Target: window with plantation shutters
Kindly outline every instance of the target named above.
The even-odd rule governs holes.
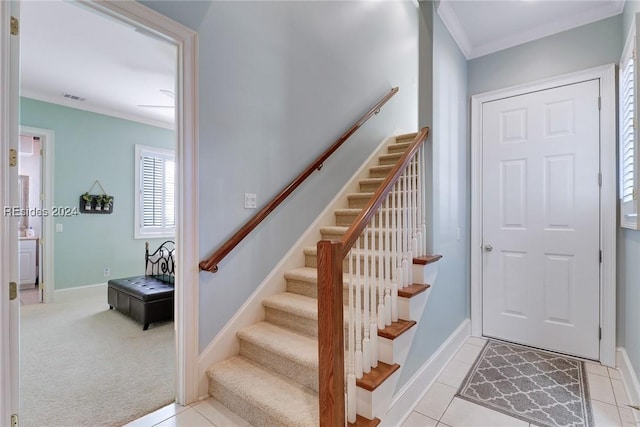
[[[175,160],[173,151],[140,145],[136,145],[136,187],[138,195],[136,203],[135,216],[136,221],[135,238],[164,237],[173,237],[175,228]]]
[[[637,120],[637,93],[636,38],[635,23],[628,37],[619,66],[619,174],[620,178],[619,187],[621,222],[622,227],[638,229],[637,215],[638,211],[638,179],[637,175],[638,171],[637,153],[638,149]]]

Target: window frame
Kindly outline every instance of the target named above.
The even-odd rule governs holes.
[[[134,224],[134,239],[164,238],[174,238],[176,230],[175,220],[177,214],[174,212],[174,226],[168,226],[164,223],[160,228],[154,227],[145,227],[143,224],[143,203],[142,172],[143,174],[142,161],[143,157],[148,157],[155,156],[165,159],[171,159],[174,163],[175,168],[175,150],[167,149],[158,147],[136,144],[135,147],[135,185],[134,189],[135,193]],[[174,175],[174,210],[175,212],[175,179]]]
[[[638,141],[638,62],[636,53],[638,32],[636,26],[637,21],[634,17],[619,63],[619,79],[618,96],[619,100],[618,137],[619,149],[618,164],[619,186],[620,220],[620,227],[636,230],[640,229],[638,219],[640,200],[638,196],[639,182]],[[627,104],[624,90],[627,87],[625,77],[629,60],[633,66],[632,87],[632,100],[631,123],[633,134],[629,143],[625,143],[625,130],[628,125]],[[629,179],[632,179],[631,199],[624,200],[630,196],[625,190],[629,188],[627,184]],[[625,173],[630,163],[632,177],[625,179]],[[632,152],[628,153],[630,147]]]

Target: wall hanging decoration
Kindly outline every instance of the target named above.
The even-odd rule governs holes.
[[[80,210],[81,213],[90,213],[111,214],[113,210],[114,197],[107,194],[100,182],[96,180],[88,191],[81,195],[79,200]],[[96,185],[101,189],[101,194],[91,194]]]

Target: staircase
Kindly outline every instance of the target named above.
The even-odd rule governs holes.
[[[286,291],[263,299],[265,317],[263,321],[242,329],[236,334],[240,344],[239,354],[210,367],[207,373],[209,380],[209,394],[254,426],[319,426],[318,381],[318,328],[317,287],[318,279],[316,247],[306,247],[304,251],[305,266],[285,272]],[[398,291],[399,320],[378,331],[378,366],[358,381],[358,418],[355,425],[377,425],[389,406],[400,373],[400,363],[404,362],[429,292],[427,281],[435,278],[434,273],[428,278],[421,273],[415,276],[417,283]],[[335,210],[335,224],[319,228],[323,239],[340,239],[410,144],[416,133],[396,137],[386,148],[386,153],[378,156],[379,165],[369,168],[369,178],[359,180],[359,192],[348,195],[348,206]],[[414,260],[414,267],[420,271],[440,257],[432,256]],[[344,266],[345,293],[349,282],[348,266]],[[362,262],[376,263],[375,259],[363,259]]]

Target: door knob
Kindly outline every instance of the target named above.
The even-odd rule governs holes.
[[[484,250],[487,252],[491,252],[493,249],[492,245],[487,244],[487,245],[484,246]]]

